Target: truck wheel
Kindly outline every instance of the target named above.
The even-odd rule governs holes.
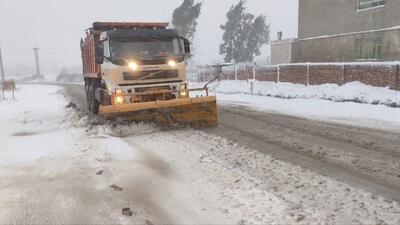
[[[103,93],[103,97],[102,104],[103,105],[107,106],[112,105],[111,98],[108,94],[109,93]]]
[[[96,100],[95,96],[95,92],[96,88],[97,87],[95,82],[94,82],[89,85],[89,108],[92,113],[97,114],[98,114],[100,103]]]
[[[89,87],[89,82],[87,81],[85,81],[85,90],[87,105],[88,109],[90,110],[90,102]]]

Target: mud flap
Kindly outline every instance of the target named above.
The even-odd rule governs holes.
[[[100,114],[105,116],[107,118],[112,119],[117,117],[121,117],[135,122],[151,122],[159,124],[163,126],[190,126],[196,128],[214,127],[218,126],[218,120],[216,98],[214,97],[204,97],[200,98],[193,98],[164,101],[137,103],[108,106],[100,106]]]

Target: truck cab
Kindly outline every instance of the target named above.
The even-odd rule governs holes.
[[[190,52],[190,42],[181,36],[173,29],[167,29],[168,23],[102,23],[96,22],[87,32],[87,37],[81,44],[83,55],[85,84],[89,105],[89,109],[96,114],[100,105],[112,105],[176,99],[189,97],[186,91],[187,87],[185,69],[186,64],[185,60]]]
[[[102,32],[100,35],[99,57],[102,62],[101,67],[101,76],[105,86],[111,94],[131,93],[132,94],[156,92],[186,89],[185,62],[185,58],[190,52],[190,47],[188,41],[180,37],[176,31],[167,29],[161,30],[152,29],[154,30],[115,30]],[[123,99],[114,99],[115,103],[129,103],[153,101],[160,100],[169,100],[183,97],[187,97],[185,92],[171,92],[166,94],[160,95],[151,94],[145,95],[134,95],[134,98],[127,96]]]

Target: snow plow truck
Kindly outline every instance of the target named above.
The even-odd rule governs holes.
[[[86,37],[81,40],[81,48],[83,63],[83,73],[88,107],[91,113],[103,115],[108,118],[122,117],[138,122],[154,122],[164,124],[175,124],[199,127],[210,127],[217,126],[217,109],[215,96],[209,96],[208,88],[189,89],[186,79],[186,60],[190,52],[190,42],[172,29],[168,29],[168,23],[109,22],[94,22],[92,27],[86,30]]]

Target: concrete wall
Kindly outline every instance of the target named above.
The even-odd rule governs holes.
[[[400,25],[400,0],[386,0],[386,6],[359,11],[357,9],[357,0],[299,0],[299,39],[321,36],[370,30],[375,30]]]
[[[381,36],[383,37],[382,61],[395,61],[400,60],[400,29],[396,30],[386,31],[349,35],[305,40],[300,40],[295,43],[294,50],[293,62],[301,63],[302,62],[352,62],[357,60],[356,57],[355,45],[356,39],[361,38]]]
[[[287,39],[289,40],[273,41],[271,44],[271,62],[273,65],[287,63],[292,63],[293,57],[293,44],[295,41],[295,39]]]
[[[381,7],[372,8],[364,10],[357,10],[357,0],[300,0],[299,9],[299,39],[293,47],[292,58],[292,62],[296,63],[311,62],[352,62],[357,60],[356,56],[355,45],[356,39],[374,37],[378,35],[383,37],[383,41],[382,58],[378,61],[395,61],[400,60],[400,0],[386,0],[386,5]],[[398,29],[382,31],[382,29],[394,28],[398,26]],[[277,53],[272,52],[272,57]]]

